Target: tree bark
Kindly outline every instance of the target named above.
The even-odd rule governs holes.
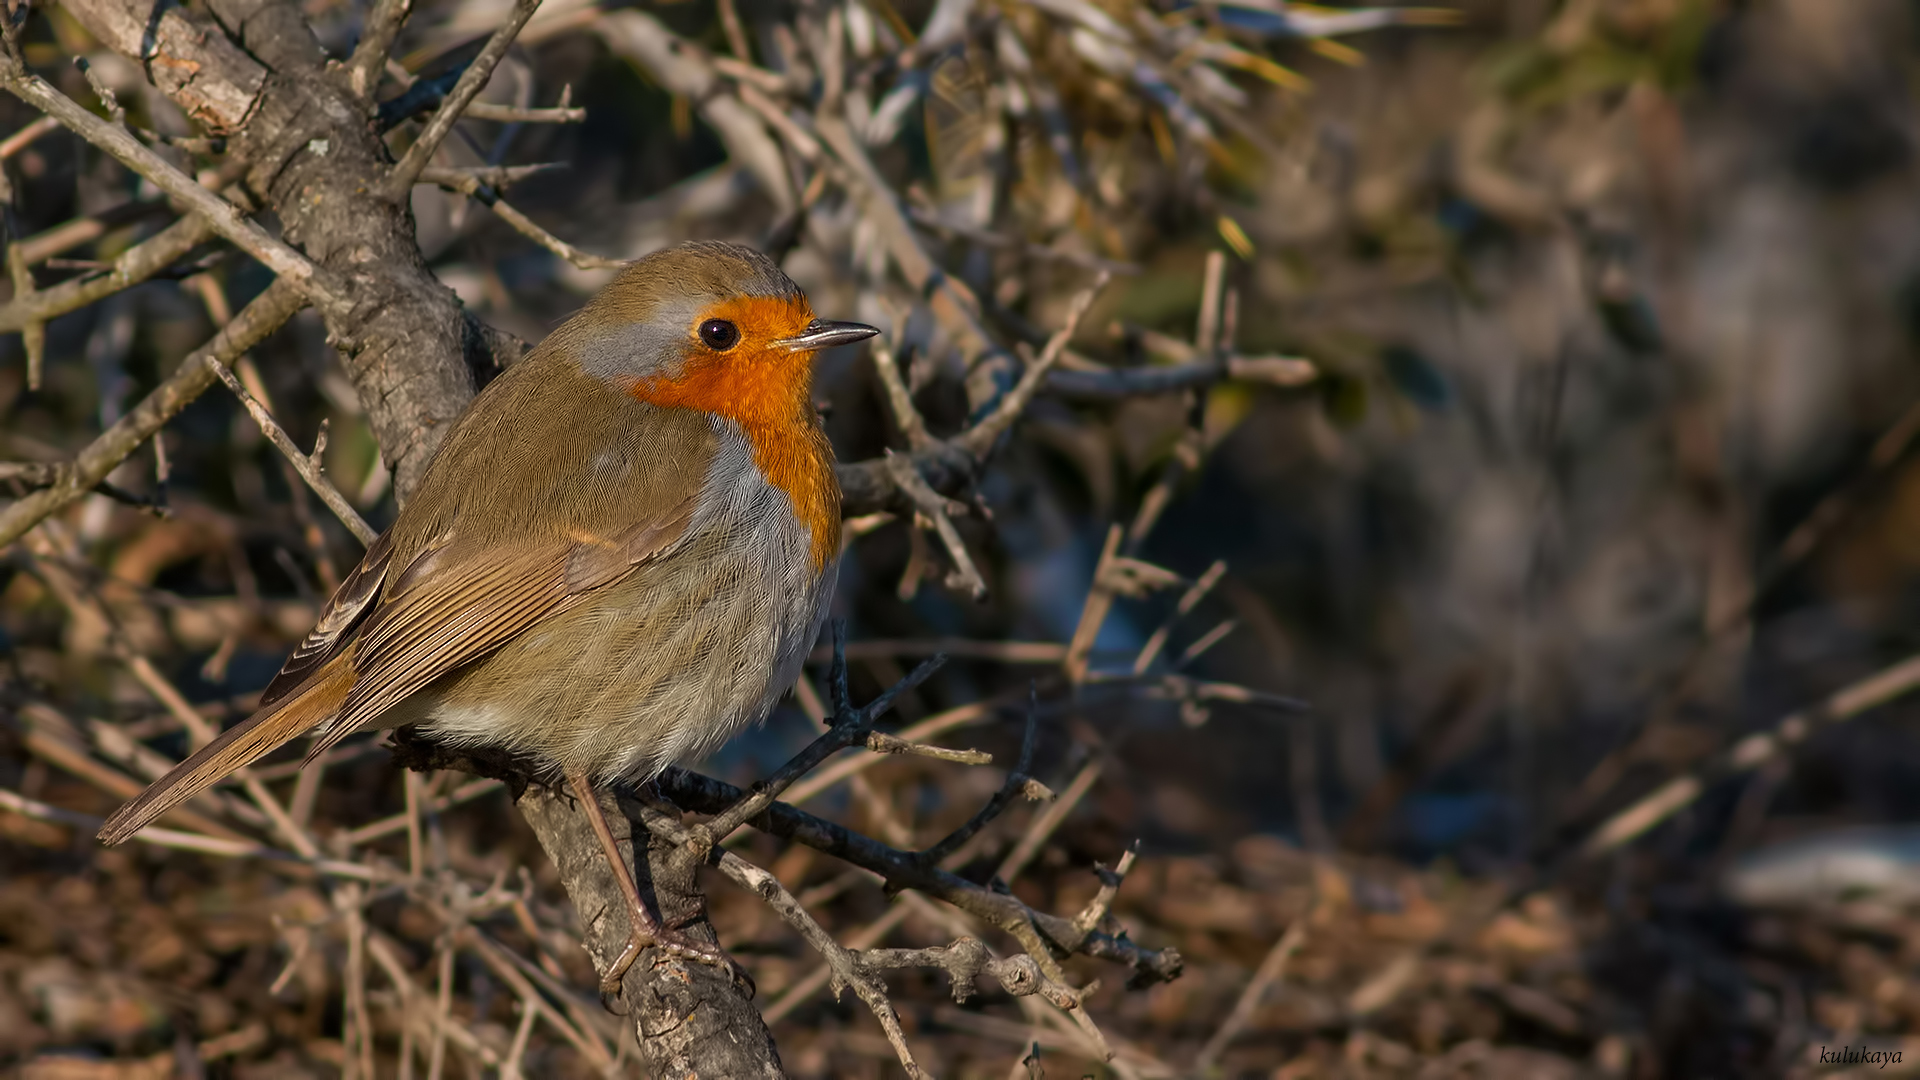
[[[627,971],[621,995],[647,1056],[651,1076],[665,1080],[714,1076],[753,1080],[784,1077],[775,1043],[750,999],[735,986],[729,972],[649,950]],[[628,943],[626,904],[581,809],[566,794],[532,785],[518,799],[518,808],[557,867],[578,915],[597,970],[605,970]],[[633,860],[632,870],[643,896],[652,899],[663,925],[679,926],[695,940],[718,941],[705,915],[705,899],[692,877],[679,875],[673,846],[632,824],[611,798],[602,798],[602,807],[615,834],[625,845],[631,830],[644,839],[647,858]]]

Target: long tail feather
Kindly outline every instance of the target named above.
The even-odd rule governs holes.
[[[353,685],[355,674],[343,656],[315,673],[301,689],[225,731],[115,812],[96,835],[108,845],[121,843],[161,815],[335,715]]]

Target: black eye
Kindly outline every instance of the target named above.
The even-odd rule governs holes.
[[[710,319],[700,325],[698,333],[703,343],[716,351],[726,351],[738,343],[740,336],[738,328],[731,322],[719,319]]]

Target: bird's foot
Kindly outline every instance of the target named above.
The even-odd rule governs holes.
[[[684,933],[656,926],[635,927],[624,950],[601,977],[600,990],[604,1002],[618,996],[624,976],[645,948],[651,946],[657,947],[669,955],[723,969],[753,997],[757,989],[751,975],[716,944],[698,940]]]

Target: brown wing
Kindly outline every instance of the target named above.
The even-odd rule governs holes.
[[[352,632],[372,610],[385,580],[394,549],[390,531],[380,535],[366,551],[361,561],[340,585],[322,609],[315,627],[305,637],[262,693],[259,707],[265,708],[281,700],[341,651],[352,638]]]
[[[543,620],[589,599],[594,591],[623,577],[639,564],[670,549],[685,532],[699,501],[697,479],[675,504],[614,529],[567,528],[556,538],[510,545],[463,545],[457,529],[444,549],[433,553],[430,573],[402,575],[406,587],[389,594],[366,619],[356,636],[353,657],[356,681],[335,719],[324,728],[308,755],[309,760],[442,676],[483,656]]]

